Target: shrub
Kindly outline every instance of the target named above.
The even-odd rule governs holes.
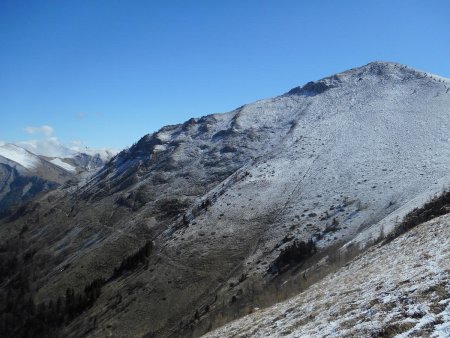
[[[388,243],[402,234],[420,224],[450,212],[450,191],[447,191],[436,197],[432,199],[420,208],[416,208],[405,216],[401,223],[397,225],[394,229],[386,238],[384,244]]]
[[[123,274],[126,270],[127,271],[135,269],[138,265],[143,264],[148,268],[146,262],[151,253],[153,249],[153,242],[147,241],[145,245],[136,252],[129,256],[123,259],[119,267],[116,267],[111,278],[112,279],[116,278]]]
[[[307,242],[301,241],[296,241],[282,249],[279,255],[272,264],[269,269],[269,272],[273,274],[278,273],[282,270],[289,267],[300,263],[306,259],[312,256],[316,251],[316,247],[315,243],[311,239]]]

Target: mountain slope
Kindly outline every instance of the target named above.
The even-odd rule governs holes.
[[[387,336],[410,337],[448,337],[450,333],[450,287],[449,283],[450,271],[450,215],[446,215],[421,225],[385,246],[377,245],[344,267],[290,300],[259,311],[206,335],[205,337],[273,337],[283,336],[290,337],[323,337],[327,336],[340,337],[383,337]]]
[[[16,234],[26,225],[28,230],[20,234],[23,243],[31,243],[37,260],[44,255],[48,261],[31,287],[36,302],[49,301],[65,293],[68,287],[80,290],[97,278],[104,278],[100,296],[90,308],[64,324],[63,332],[69,336],[97,336],[105,334],[143,336],[198,335],[247,311],[253,303],[266,305],[303,289],[337,267],[327,263],[304,280],[303,272],[326,256],[334,257],[341,246],[369,230],[376,236],[378,222],[389,217],[395,218],[418,201],[441,188],[441,182],[449,182],[450,143],[448,137],[450,122],[450,81],[394,63],[376,62],[293,89],[284,95],[243,106],[231,112],[192,119],[181,125],[168,126],[153,134],[145,136],[129,149],[122,151],[86,182],[55,191],[41,198],[10,219],[4,219],[0,232]],[[136,253],[147,242],[152,242],[153,252],[142,265],[123,258]],[[332,264],[345,264],[347,257]],[[286,258],[293,249],[295,259]]]

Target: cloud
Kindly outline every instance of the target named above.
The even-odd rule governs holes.
[[[54,132],[54,130],[51,126],[47,125],[44,125],[39,127],[33,126],[29,126],[24,129],[28,134],[42,134],[46,137],[50,137]]]
[[[52,157],[69,157],[73,155],[74,151],[66,147],[55,137],[48,137],[48,138],[36,140],[30,140],[26,141],[18,142],[16,144],[30,151],[35,154],[47,156]]]
[[[73,146],[80,146],[84,143],[82,141],[78,140],[73,140],[69,143]]]
[[[92,155],[99,154],[102,159],[107,160],[119,151],[114,149],[104,148],[95,148],[87,147],[82,140],[71,140],[68,145],[64,144],[54,135],[55,129],[48,125],[43,125],[41,126],[29,126],[23,129],[29,134],[36,134],[40,136],[34,139],[23,141],[15,142],[18,146],[22,147],[35,154],[51,157],[57,157],[64,158],[71,157],[80,152]],[[2,141],[0,139],[0,146],[2,145]]]

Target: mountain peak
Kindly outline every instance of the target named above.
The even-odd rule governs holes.
[[[356,75],[357,81],[361,81],[363,77],[368,75],[383,76],[389,76],[397,72],[401,69],[405,69],[407,67],[398,63],[382,61],[375,61],[366,65],[348,70],[331,76],[326,77],[317,81],[312,81],[307,83],[303,86],[296,87],[290,90],[287,94],[290,95],[296,95],[315,96],[335,87],[345,80],[352,80]]]
[[[363,66],[351,69],[341,74],[350,73],[354,73],[376,75],[391,75],[389,74],[400,72],[404,70],[408,70],[407,66],[399,63],[394,62],[382,61],[373,61]]]
[[[433,74],[432,73],[409,67],[409,66],[400,63],[387,61],[373,61],[363,66],[351,69],[347,71],[338,74],[335,76],[355,75],[362,76],[367,75],[378,76],[382,76],[387,78],[392,77],[403,79],[407,79],[416,78],[420,79],[423,78],[428,78],[440,82],[450,82],[450,80],[444,77]]]
[[[363,66],[362,66],[358,68],[373,67],[395,67],[406,68],[407,66],[400,63],[391,61],[376,60],[371,62]]]
[[[295,95],[314,96],[323,93],[329,89],[337,87],[343,83],[354,84],[366,79],[374,79],[392,81],[406,81],[404,80],[427,78],[440,82],[450,82],[449,79],[426,72],[414,69],[399,63],[387,61],[374,61],[362,66],[354,68],[326,77],[316,81],[309,82],[302,86],[296,87],[290,90],[286,95]]]

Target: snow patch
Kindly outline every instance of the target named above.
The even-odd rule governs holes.
[[[58,158],[57,158],[50,160],[51,163],[56,165],[70,172],[76,172],[76,168],[73,166],[65,162]]]

